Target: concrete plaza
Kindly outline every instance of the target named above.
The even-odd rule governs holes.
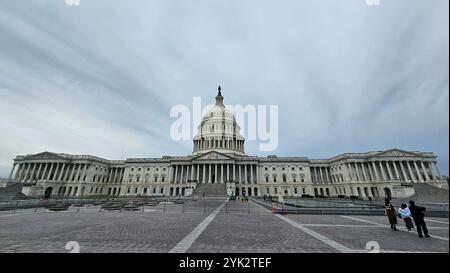
[[[403,221],[399,221],[400,231],[395,232],[390,229],[386,217],[380,216],[298,215],[283,215],[273,214],[255,202],[232,201],[225,204],[223,200],[210,199],[182,204],[170,204],[144,207],[137,211],[105,211],[96,206],[84,207],[71,207],[68,211],[51,212],[43,208],[0,212],[0,252],[68,252],[65,245],[71,241],[78,242],[81,252],[210,252],[214,253],[227,252],[263,253],[281,252],[285,253],[312,252],[322,253],[347,252],[369,252],[369,245],[379,246],[379,252],[449,252],[449,218],[426,218],[432,238],[420,239],[415,231],[409,233],[405,230]]]

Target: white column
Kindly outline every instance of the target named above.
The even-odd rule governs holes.
[[[224,164],[221,164],[221,181],[219,182],[224,183]]]
[[[238,169],[239,175],[238,181],[241,182],[242,176],[241,165],[238,165]]]
[[[406,160],[406,162],[410,176],[412,182],[416,182],[416,177],[415,177],[413,172],[412,171],[411,167],[408,160],[407,162]]]
[[[372,168],[374,172],[375,176],[375,178],[377,181],[380,180],[378,174],[375,163],[376,162],[372,161]]]
[[[20,174],[22,166],[21,162],[20,164],[19,162],[17,172],[15,173],[14,178],[15,181],[18,181]]]
[[[250,169],[250,183],[254,183],[253,174],[253,165],[251,164],[249,165]]]
[[[417,174],[418,178],[420,182],[423,182],[423,180],[417,165],[416,161],[413,161],[415,170]]]
[[[386,165],[388,172],[390,181],[391,179],[392,181],[393,177],[390,166],[389,165],[389,161],[386,161]]]
[[[218,180],[219,174],[217,168],[217,164],[218,166],[217,162],[215,165],[214,163],[214,178],[215,182],[214,180],[215,183],[219,183],[219,178]]]
[[[211,183],[211,177],[212,179],[211,175],[211,172],[212,164],[208,164],[209,166],[208,182],[209,183]]]
[[[175,169],[173,182],[176,183],[177,183],[178,175],[178,165],[175,165]]]
[[[79,178],[82,165],[80,162],[78,165],[78,169],[76,174],[75,181],[79,181]]]
[[[64,173],[65,165],[65,163],[63,163],[60,174],[59,175],[59,179],[57,180],[61,181],[63,173]]]
[[[70,174],[69,181],[73,181],[73,175],[75,171],[75,164],[72,164],[72,170]]]
[[[34,174],[37,164],[38,163],[33,163],[33,167],[30,175],[30,179],[28,179],[32,182],[34,178]]]
[[[41,163],[39,163],[39,165],[36,175],[36,177],[38,181],[42,179],[42,176],[40,176],[40,172],[42,168],[43,164]]]
[[[432,162],[428,162],[428,167],[429,167],[432,179],[432,180],[436,180],[436,177],[434,175],[432,166]]]
[[[50,164],[50,168],[46,178],[46,180],[50,180],[50,176],[53,170],[54,163],[48,163]]]
[[[383,180],[387,180],[386,173],[385,175],[384,169],[382,163],[382,161],[378,161],[379,165],[382,175]]]
[[[31,168],[31,171],[29,175],[30,177],[27,179],[29,182],[33,180],[34,169],[36,168],[36,163],[31,163],[33,164],[33,168]]]
[[[230,172],[229,164],[227,164],[227,181],[231,180],[230,179],[230,173],[229,170]]]
[[[431,179],[429,177],[427,171],[424,165],[423,161],[420,161],[421,166],[424,172],[425,180],[426,181]]]
[[[259,164],[255,165],[255,175],[256,173],[255,183],[258,183],[259,177],[259,170],[258,172],[259,166],[257,165]]]
[[[247,169],[248,165],[246,164],[244,164],[243,168],[244,166],[244,180],[245,182],[243,183],[248,183],[248,174]]]
[[[398,170],[396,166],[396,161],[392,161],[394,168],[395,173],[396,175],[396,179],[399,179],[400,178]]]
[[[111,182],[113,185],[116,181],[116,180],[118,173],[118,168],[113,167],[112,174],[112,178]],[[144,180],[145,182],[145,177],[143,178]]]
[[[70,173],[71,167],[70,163],[68,164],[67,165],[67,169],[64,179],[64,181],[68,181]]]
[[[9,177],[8,181],[9,180],[11,180],[12,176],[16,166],[16,162],[15,164],[14,162],[13,167],[10,172]]]
[[[399,161],[400,165],[400,169],[402,170],[403,178],[406,182],[408,179],[408,177],[406,175],[405,168],[403,166],[403,161]]]
[[[360,162],[361,167],[363,176],[364,177],[364,181],[368,181],[369,180],[367,174],[365,170],[364,163],[365,162]]]
[[[181,183],[185,182],[182,180],[184,180],[183,175],[184,177],[184,165],[180,165],[181,171],[180,183]]]
[[[203,165],[202,180],[202,183],[206,183],[206,165],[205,164],[201,164]]]
[[[199,181],[200,178],[199,173],[199,169],[200,169],[198,164],[197,163],[195,168],[196,170],[196,178],[197,184],[200,180]]]
[[[87,162],[84,166],[84,168],[81,180],[84,181],[84,177],[85,177],[88,166]]]

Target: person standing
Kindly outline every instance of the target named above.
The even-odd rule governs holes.
[[[386,198],[385,201],[385,207],[386,213],[388,217],[389,222],[392,230],[397,231],[398,229],[396,228],[397,222],[396,210],[395,209],[392,204],[391,205],[390,199]]]
[[[426,224],[424,220],[426,208],[420,206],[416,206],[414,201],[410,199],[409,204],[410,204],[409,208],[415,224],[417,226],[417,230],[419,237],[419,238],[423,238],[422,232],[422,230],[425,235],[425,237],[430,237]]]
[[[409,233],[413,227],[414,229],[414,225],[413,222],[411,218],[411,213],[409,209],[405,203],[404,202],[398,210],[399,216],[399,217],[403,219],[408,230]]]

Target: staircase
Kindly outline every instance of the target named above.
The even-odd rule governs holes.
[[[10,201],[14,199],[17,196],[23,195],[21,192],[23,185],[20,183],[8,183],[8,184],[6,187],[0,188],[0,201]]]
[[[396,200],[396,203],[400,204],[402,203],[406,203],[410,200],[414,200],[417,203],[449,203],[449,190],[441,189],[431,185],[424,183],[414,183],[413,185],[415,192],[413,196],[406,198]]]
[[[192,197],[193,196],[203,197],[226,197],[227,195],[226,184],[218,183],[199,183],[192,193]]]

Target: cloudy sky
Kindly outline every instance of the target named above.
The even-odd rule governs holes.
[[[449,0],[380,0],[380,6],[368,6],[365,0],[294,0],[290,1],[234,0],[203,1],[103,0],[80,0],[80,6],[69,6],[62,0],[1,0],[0,5],[0,176],[8,176],[15,155],[51,151],[60,153],[89,154],[114,159],[133,157],[159,157],[163,155],[186,155],[192,152],[191,141],[173,141],[170,136],[170,108],[177,104],[192,105],[193,96],[200,96],[203,104],[213,103],[218,83],[222,86],[226,104],[279,105],[279,144],[277,150],[268,153],[258,151],[258,141],[247,141],[246,152],[253,155],[306,156],[310,158],[325,158],[348,152],[361,152],[394,148],[434,152],[438,156],[440,172],[448,175],[449,155]]]

